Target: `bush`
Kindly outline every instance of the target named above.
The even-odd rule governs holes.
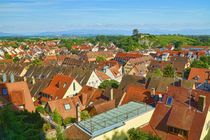
[[[48,123],[47,123],[43,125],[42,131],[44,132],[50,129],[51,127],[52,126]]]
[[[90,118],[90,115],[87,110],[85,110],[81,112],[81,120],[84,120]]]
[[[45,113],[45,109],[41,106],[37,106],[36,109],[37,112],[44,114]]]
[[[100,89],[106,89],[106,87],[118,88],[119,84],[119,82],[115,80],[104,80],[99,86]]]
[[[57,110],[56,108],[52,115],[52,120],[56,123],[60,125],[62,125],[62,118],[60,114]]]
[[[73,123],[76,121],[76,118],[67,117],[63,122],[64,125],[68,124]]]

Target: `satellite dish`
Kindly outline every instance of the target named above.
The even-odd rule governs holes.
[[[7,77],[5,73],[3,75],[3,80],[2,78],[3,82],[6,82],[7,81]]]

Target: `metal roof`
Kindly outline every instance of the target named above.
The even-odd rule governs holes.
[[[93,137],[95,137],[104,133],[112,130],[123,125],[124,125],[125,121],[126,121],[141,115],[154,109],[154,107],[147,105],[143,103],[133,102],[133,101],[121,106],[113,109],[104,113],[97,115],[93,117],[80,122],[78,124],[74,124],[76,125],[80,128],[84,130],[83,131],[87,133]]]

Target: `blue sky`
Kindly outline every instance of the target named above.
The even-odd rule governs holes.
[[[111,30],[131,30],[134,28],[149,30],[156,29],[167,30],[171,31],[189,29],[197,30],[204,29],[210,29],[210,0],[0,0],[0,32],[18,33],[29,32],[47,32],[64,31],[82,29]]]

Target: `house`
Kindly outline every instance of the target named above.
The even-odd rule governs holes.
[[[118,89],[124,91],[128,90],[127,89],[130,85],[137,86],[143,88],[145,88],[146,78],[141,76],[129,75],[124,75],[120,84],[119,85]]]
[[[90,61],[96,61],[97,56],[102,56],[106,58],[108,60],[110,60],[114,58],[114,55],[112,51],[102,51],[98,52],[87,52],[85,56],[85,60]]]
[[[119,82],[121,82],[123,74],[122,76],[122,66],[119,64],[116,65],[109,68],[105,69],[105,74],[109,77],[111,78],[109,79],[115,80]]]
[[[175,47],[172,45],[168,45],[166,48],[169,50],[174,50]]]
[[[163,100],[159,101],[149,123],[149,124],[141,128],[141,129],[145,131],[154,133],[158,135],[161,139],[168,140],[203,140],[207,133],[208,133],[210,120],[210,113],[209,109],[210,105],[210,96],[209,92],[198,90],[190,90],[185,88],[179,87],[169,86],[164,96]]]
[[[96,88],[98,88],[98,87],[104,80],[108,80],[111,79],[108,75],[103,72],[96,70],[94,70],[90,76],[89,80],[88,80],[86,85],[89,86]]]
[[[66,139],[82,139],[86,140],[91,139],[96,140],[107,139],[112,137],[114,133],[118,131],[118,132],[122,131],[126,132],[130,129],[133,128],[137,128],[142,126],[148,123],[155,109],[151,106],[140,103],[134,102],[129,102],[129,103],[100,114],[88,119],[75,123],[68,128],[63,132],[66,134]],[[70,132],[75,132],[73,133]]]
[[[63,98],[65,99],[60,99],[52,101],[50,101],[46,104],[45,108],[48,113],[53,113],[56,108],[58,112],[59,112],[63,119],[68,118],[66,117],[76,118],[76,114],[77,112],[76,108],[78,104],[80,108],[80,111],[84,110],[85,108],[81,102],[78,96],[72,96],[74,97]]]
[[[44,104],[48,102],[49,101],[58,100],[56,99],[61,99],[74,96],[75,95],[77,95],[82,88],[80,84],[72,77],[64,75],[55,75],[52,80],[49,86],[40,93],[41,99],[41,100],[43,103]]]
[[[35,108],[31,97],[29,89],[26,82],[22,81],[23,82],[18,82],[8,83],[0,84],[0,89],[1,93],[0,98],[1,99],[0,102],[1,102],[0,105],[3,105],[6,103],[4,102],[9,103],[11,101],[12,103],[17,109],[22,110],[26,110],[30,112],[35,112]],[[1,106],[0,107],[1,109]]]
[[[158,92],[154,90],[156,89],[150,89],[152,90],[148,89],[142,88],[135,86],[131,86],[133,85],[129,86],[123,99],[121,105],[126,104],[132,101],[139,102],[143,102],[149,104],[151,104],[155,102],[154,99],[156,95],[161,96],[165,93]]]
[[[87,107],[92,104],[96,101],[97,101],[97,97],[98,99],[102,94],[102,90],[100,90],[100,89],[88,86],[83,86],[81,90],[78,94],[79,98],[80,98],[81,102],[85,108],[89,108]]]
[[[195,51],[199,51],[203,50],[210,49],[210,47],[208,46],[182,46],[182,48],[181,46],[182,50]]]
[[[128,74],[130,75],[141,76],[146,77],[148,70],[146,64],[142,63],[143,64],[138,64],[133,67]]]
[[[130,59],[135,58],[139,58],[143,56],[142,54],[132,53],[117,53],[114,59],[116,61],[118,61],[118,63],[124,66]]]
[[[91,107],[90,111],[89,112],[91,116],[94,116],[108,111],[115,108],[115,100],[105,101],[101,100],[103,101],[98,100],[100,101],[94,103]]]
[[[191,80],[195,82],[196,84],[196,88],[202,90],[210,91],[210,69],[196,68],[191,68],[189,75],[188,80]]]
[[[146,89],[151,89],[149,90],[155,89],[155,91],[164,93],[167,89],[167,86],[171,85],[179,87],[181,87],[189,89],[195,89],[195,82],[190,80],[181,80],[168,77],[162,77],[156,76],[152,76],[152,77],[147,79],[145,86]]]
[[[153,57],[151,55],[147,55],[139,58],[130,59],[125,65],[124,68],[124,73],[127,74],[137,65],[143,64],[143,66],[144,64],[146,68],[150,63],[152,59],[153,61]]]

